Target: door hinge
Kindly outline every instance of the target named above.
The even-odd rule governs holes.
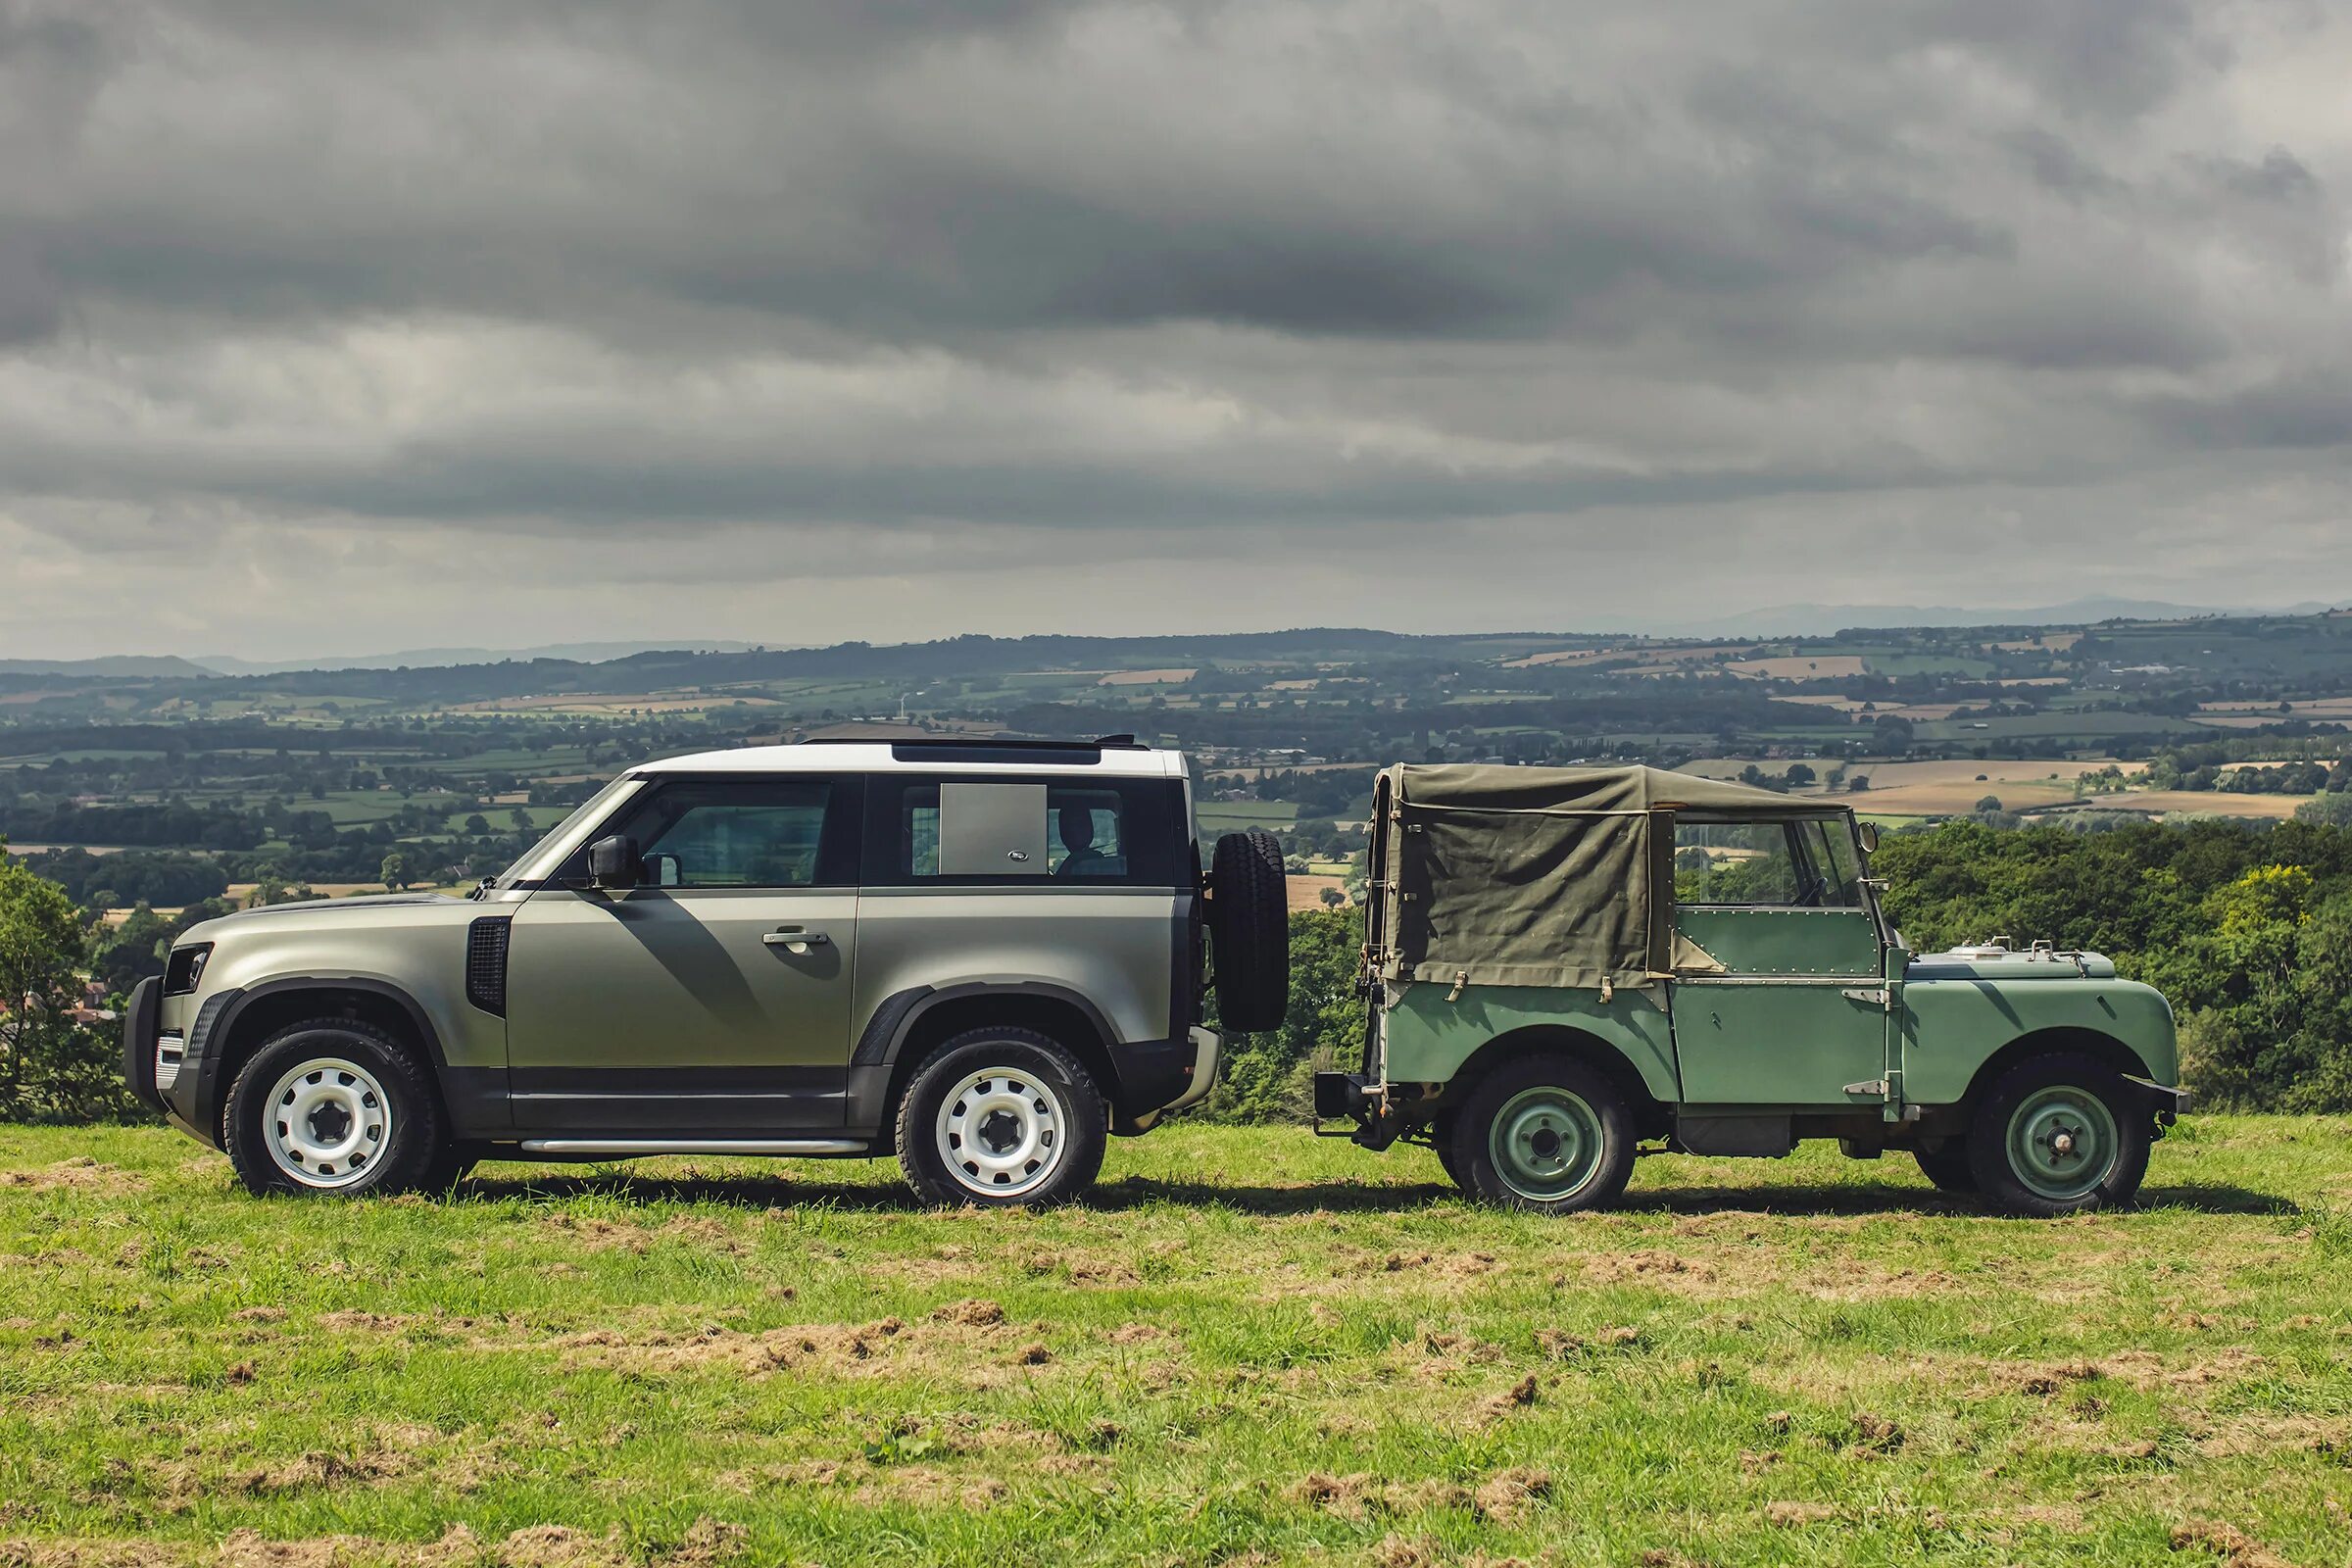
[[[1846,988],[1841,990],[1841,995],[1848,1000],[1866,1003],[1886,1008],[1891,1007],[1891,994],[1886,988]]]
[[[1864,1095],[1884,1098],[1887,1096],[1889,1089],[1888,1081],[1883,1078],[1844,1085],[1841,1092],[1852,1097]]]

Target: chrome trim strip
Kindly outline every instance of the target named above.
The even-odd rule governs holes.
[[[782,1155],[855,1153],[864,1152],[868,1146],[864,1141],[842,1139],[743,1139],[735,1140],[590,1139],[551,1138],[523,1140],[519,1147],[526,1152],[634,1155],[702,1154]]]

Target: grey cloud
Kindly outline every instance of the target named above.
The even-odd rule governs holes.
[[[2352,444],[2342,75],[2352,70],[2352,18],[2300,0],[2218,10],[2178,0],[1706,3],[1668,9],[1498,0],[1398,8],[1369,0],[989,0],[375,5],[311,0],[0,0],[0,522],[59,573],[78,556],[122,563],[176,531],[228,553],[182,568],[230,605],[295,562],[325,616],[364,596],[318,586],[335,572],[416,573],[420,540],[579,541],[582,569],[668,582],[619,560],[628,538],[658,530],[682,582],[731,547],[788,566],[808,541],[866,537],[826,571],[887,560],[898,582],[961,562],[1031,573],[1045,604],[1084,570],[1254,545],[1271,560],[1325,559],[1351,541],[1445,529],[1578,582],[1595,519],[1643,519],[1746,551],[1733,592],[1771,555],[1752,530],[1801,527],[1808,508],[1886,530],[1853,598],[1902,598],[1886,576],[1997,508],[2033,536],[2099,541],[2207,525],[2150,495],[2187,495],[2318,528],[2297,477]],[[1486,614],[1478,593],[1454,587],[1456,619]]]

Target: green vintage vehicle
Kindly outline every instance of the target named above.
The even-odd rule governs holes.
[[[1557,1212],[1603,1206],[1620,1196],[1642,1144],[1692,1154],[1781,1156],[1802,1138],[1836,1138],[1856,1158],[1908,1151],[1936,1186],[2019,1214],[2057,1215],[2129,1200],[2142,1182],[2152,1142],[2184,1108],[2171,1008],[2153,988],[2120,979],[2106,956],[1998,941],[1951,952],[1915,955],[1886,920],[1866,868],[1877,835],[1838,804],[1650,768],[1566,769],[1479,765],[1396,765],[1376,785],[1361,983],[1371,1012],[1361,1070],[1317,1075],[1316,1115],[1369,1148],[1427,1141],[1463,1188],[1495,1202]]]

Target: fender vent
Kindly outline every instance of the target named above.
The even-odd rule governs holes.
[[[469,927],[466,965],[466,996],[473,1006],[502,1017],[506,1014],[508,952],[511,916],[494,916],[475,919]]]

